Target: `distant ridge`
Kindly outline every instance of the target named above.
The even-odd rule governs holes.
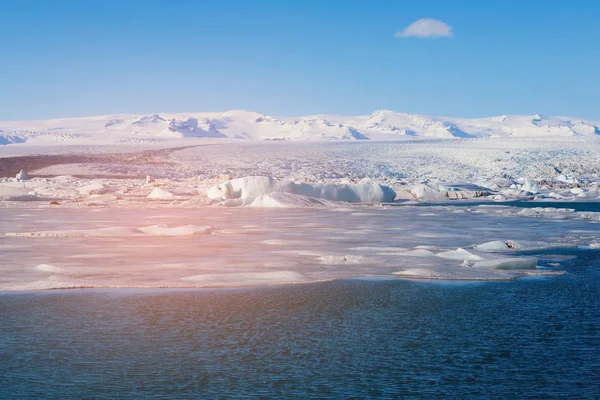
[[[316,115],[301,117],[275,117],[247,111],[234,110],[221,113],[214,112],[198,113],[165,113],[144,115],[122,114],[115,115],[33,121],[0,121],[0,144],[62,142],[84,143],[89,142],[140,142],[190,138],[222,138],[256,140],[396,140],[404,138],[448,138],[527,137],[556,137],[595,136],[600,135],[600,122],[564,117],[551,117],[539,115],[523,116],[512,116],[508,115],[486,118],[467,119],[443,117],[434,117],[380,110],[365,116]]]

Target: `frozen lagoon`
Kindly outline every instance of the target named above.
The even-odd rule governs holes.
[[[523,214],[523,209],[512,207],[400,206],[396,207],[355,205],[342,208],[296,209],[210,208],[63,208],[31,203],[17,203],[15,207],[0,208],[0,291],[15,291],[90,287],[147,288],[170,287],[224,287],[296,284],[366,276],[401,278],[467,280],[509,280],[517,277],[561,274],[561,261],[574,258],[582,252],[600,252],[596,247],[600,239],[598,220],[591,220],[587,214],[547,209],[539,214]],[[474,246],[493,241],[509,241],[523,245],[492,253],[478,251]],[[508,260],[509,264],[498,270],[496,260]]]

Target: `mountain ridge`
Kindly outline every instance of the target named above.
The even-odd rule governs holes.
[[[555,117],[539,115],[505,115],[483,118],[457,118],[428,116],[383,110],[377,110],[369,115],[355,116],[346,116],[319,114],[300,117],[276,117],[245,110],[231,110],[224,112],[125,114],[29,121],[0,121],[0,144],[51,142],[58,141],[85,141],[108,142],[147,141],[192,138],[219,138],[259,140],[392,140],[416,138],[457,139],[499,137],[553,137],[600,136],[600,122],[568,117]]]

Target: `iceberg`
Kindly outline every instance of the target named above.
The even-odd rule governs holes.
[[[265,176],[252,176],[231,180],[212,187],[208,190],[207,195],[210,199],[221,201],[232,199],[242,199],[242,205],[250,205],[258,198],[276,192],[304,196],[304,203],[309,198],[323,199],[331,201],[363,203],[393,202],[396,196],[395,190],[377,183],[363,182],[351,184],[333,183],[297,183],[292,181],[280,180]],[[272,198],[263,198],[259,203],[267,204]],[[282,195],[276,195],[280,200],[284,200]],[[289,196],[286,200],[296,201]],[[308,202],[315,203],[313,200]]]

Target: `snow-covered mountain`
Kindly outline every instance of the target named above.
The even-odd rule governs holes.
[[[395,140],[414,137],[427,138],[523,137],[560,137],[600,135],[600,121],[581,120],[567,117],[527,116],[503,116],[487,118],[465,119],[416,115],[383,110],[378,110],[367,116],[353,116],[316,115],[303,117],[274,117],[246,111],[174,114],[170,113],[145,115],[117,115],[32,121],[10,121],[0,122],[0,145],[16,143],[43,143],[49,141],[88,142],[110,142],[151,141],[184,138],[221,138],[263,140]]]

